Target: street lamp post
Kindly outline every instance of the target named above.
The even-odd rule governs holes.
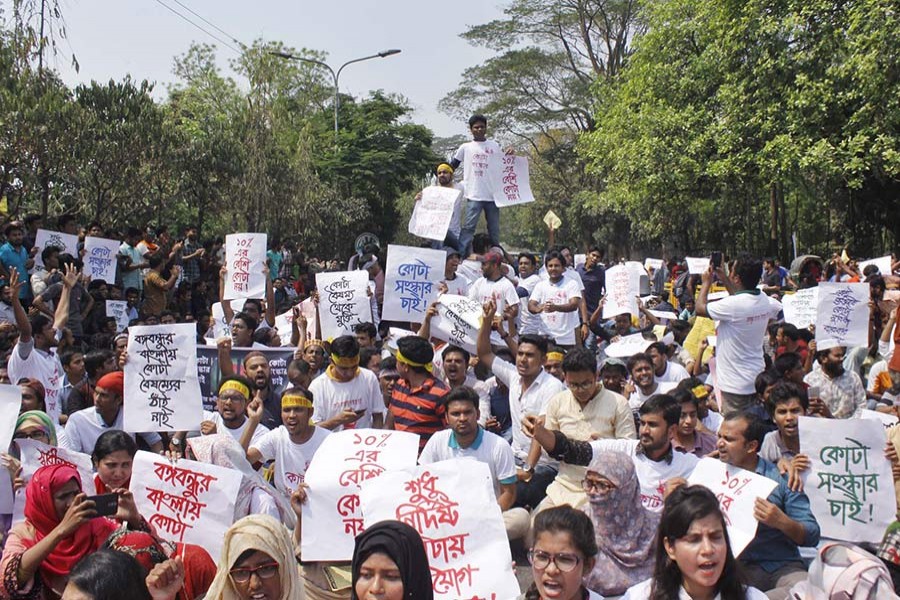
[[[294,60],[311,63],[327,69],[332,76],[334,89],[334,99],[333,103],[334,117],[334,126],[335,144],[337,144],[338,128],[339,86],[339,77],[344,68],[351,64],[377,58],[383,58],[401,53],[401,49],[388,49],[369,56],[354,59],[346,62],[340,66],[336,72],[332,67],[324,62],[284,52],[272,51],[269,54],[288,60]]]

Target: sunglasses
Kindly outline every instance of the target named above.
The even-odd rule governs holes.
[[[263,564],[253,568],[237,568],[229,570],[229,574],[233,582],[243,584],[249,582],[253,574],[256,574],[259,579],[270,579],[276,576],[279,570],[279,564],[275,562]]]

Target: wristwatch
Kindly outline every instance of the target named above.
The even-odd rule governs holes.
[[[534,472],[534,466],[530,464],[525,463],[522,470],[526,475],[524,482],[528,482],[532,479]]]

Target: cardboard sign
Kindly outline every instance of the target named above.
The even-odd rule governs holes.
[[[868,345],[870,285],[862,283],[842,283],[820,282],[819,287],[815,337],[817,350],[821,351],[837,346],[853,347]]]
[[[101,280],[113,285],[116,281],[117,258],[120,242],[101,238],[88,236],[85,240],[85,254],[83,259],[85,275],[90,276],[91,280]]]
[[[619,358],[627,358],[635,354],[643,352],[654,342],[645,338],[642,333],[630,334],[622,337],[617,341],[611,343],[603,350],[608,357]]]
[[[862,275],[868,265],[875,265],[878,269],[880,275],[885,276],[892,275],[892,255],[888,255],[882,257],[861,262],[858,264],[859,273]]]
[[[60,249],[60,254],[69,254],[78,259],[78,236],[60,232],[38,229],[35,238],[35,246],[39,249],[34,257],[36,266],[44,266],[41,254],[44,249],[52,246]]]
[[[116,329],[117,333],[120,333],[126,329],[130,321],[128,313],[127,301],[105,300],[105,308],[106,316],[114,318],[116,321]]]
[[[464,348],[470,352],[476,352],[476,345],[478,333],[483,315],[483,308],[479,301],[467,297],[448,294],[444,294],[439,297],[438,310],[438,316],[431,320],[431,332],[434,337]]]
[[[352,335],[352,327],[358,323],[373,322],[371,303],[367,294],[368,282],[368,273],[364,271],[348,271],[344,272],[316,273],[316,281],[319,297],[319,314],[323,339],[331,340],[342,335]]]
[[[700,275],[708,270],[710,263],[710,257],[685,257],[688,267],[688,272],[693,275]]]
[[[795,325],[798,329],[805,329],[816,323],[817,315],[819,292],[819,287],[813,287],[800,290],[793,294],[785,294],[782,299],[782,303],[785,322]]]
[[[444,271],[446,260],[446,251],[395,245],[388,245],[382,318],[388,320],[419,323],[423,322],[428,306],[439,296],[438,287],[439,282],[444,279]]]
[[[603,319],[610,319],[620,314],[628,313],[637,317],[638,313],[637,297],[640,291],[640,278],[634,270],[624,265],[617,265],[606,270],[605,283],[607,292],[606,301],[603,308]]]
[[[649,258],[645,258],[644,267],[648,270],[652,269],[656,270],[660,269],[663,265],[663,260],[661,259]]]
[[[500,159],[499,170],[491,170],[492,185],[494,192],[494,202],[499,207],[515,206],[535,201],[530,185],[529,164],[527,158],[522,156],[505,155]]]
[[[462,197],[462,191],[453,187],[429,186],[422,190],[422,197],[415,205],[408,226],[409,233],[419,237],[443,242],[446,237],[448,230],[455,216],[455,212]]]
[[[225,265],[227,269],[223,299],[227,300],[238,299],[264,298],[266,293],[266,276],[262,268],[266,265],[267,235],[262,233],[235,233],[226,236],[226,250]]]
[[[543,219],[543,221],[547,226],[551,230],[557,230],[561,226],[562,222],[560,218],[551,210],[548,210]]]

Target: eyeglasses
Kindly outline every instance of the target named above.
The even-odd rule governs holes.
[[[543,570],[547,568],[552,561],[561,572],[570,572],[575,569],[582,560],[579,556],[569,553],[560,553],[552,554],[539,550],[531,549],[528,554],[529,560],[534,568],[539,570]]]
[[[567,387],[572,391],[579,390],[587,390],[591,388],[596,385],[596,381],[589,381],[591,382],[577,383],[566,383]]]
[[[29,433],[23,432],[16,432],[13,439],[26,439],[37,440],[50,439],[47,433],[40,430],[36,430]]]
[[[589,493],[596,490],[602,492],[608,492],[616,488],[614,484],[605,480],[595,480],[586,478],[582,480],[582,488]]]
[[[279,570],[279,564],[275,562],[263,564],[253,568],[238,568],[229,570],[229,574],[234,582],[243,584],[249,582],[253,574],[256,574],[259,579],[270,579],[276,576]]]

